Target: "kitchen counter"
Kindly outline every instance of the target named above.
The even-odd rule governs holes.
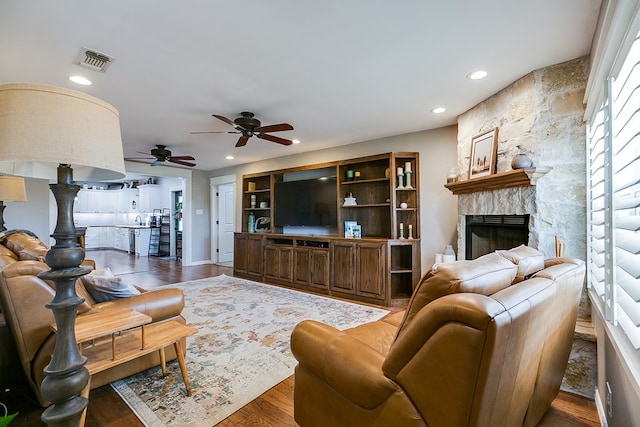
[[[143,225],[128,225],[116,224],[118,225],[114,225],[114,227],[122,228],[139,229],[145,229],[152,228],[151,226]]]

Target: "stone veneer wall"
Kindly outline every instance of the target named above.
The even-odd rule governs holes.
[[[467,175],[472,137],[493,128],[498,127],[497,172],[511,171],[511,160],[518,151],[517,146],[521,145],[529,152],[535,166],[552,167],[551,171],[537,182],[537,186],[521,187],[458,195],[458,259],[464,258],[465,236],[465,214],[530,214],[529,246],[538,248],[547,258],[555,256],[555,235],[564,245],[564,255],[586,260],[586,135],[583,99],[588,76],[589,58],[585,57],[533,71],[458,117],[458,172],[463,178]],[[568,370],[562,387],[566,390],[592,397],[595,384],[595,346],[588,346],[585,351],[582,340],[576,339]],[[585,287],[578,317],[590,319],[591,310]]]

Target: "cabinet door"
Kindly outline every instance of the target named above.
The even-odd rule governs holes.
[[[74,207],[73,211],[77,213],[78,212],[88,212],[88,190],[80,190],[77,194],[77,195],[74,201]]]
[[[262,248],[262,238],[259,236],[249,236],[247,244],[246,255],[247,258],[246,263],[247,273],[258,276],[262,276],[262,259],[263,255]]]
[[[354,243],[337,241],[331,243],[332,273],[331,289],[342,292],[350,293],[354,293],[355,273],[354,267],[355,261],[355,256]]]
[[[311,274],[310,285],[319,288],[328,289],[330,278],[329,249],[311,249],[311,255],[310,270]]]
[[[264,277],[270,279],[278,279],[278,250],[277,246],[271,245],[264,245]]]
[[[293,280],[293,247],[281,247],[278,251],[278,278],[283,281],[291,283]]]
[[[309,248],[296,248],[294,252],[294,283],[301,285],[309,285],[311,282],[311,272],[312,254]]]
[[[384,244],[370,243],[358,243],[356,247],[356,269],[357,273],[356,294],[358,295],[379,298],[384,298],[385,282],[385,276],[384,261],[385,255]]]
[[[234,241],[234,259],[233,263],[234,267],[234,272],[243,273],[247,274],[248,247],[248,237],[243,234],[236,234]]]

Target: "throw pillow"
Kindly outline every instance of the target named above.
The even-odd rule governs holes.
[[[515,264],[519,268],[513,283],[516,283],[524,280],[533,274],[543,269],[544,269],[544,257],[542,253],[531,247],[525,245],[521,245],[517,247],[509,250],[498,250],[496,253]]]
[[[18,255],[20,260],[33,260],[45,262],[45,256],[49,248],[46,244],[39,240],[38,238],[25,233],[14,233],[7,237],[5,242],[6,246]]]
[[[121,277],[114,276],[108,268],[101,270],[95,270],[88,274],[82,277],[83,284],[95,302],[103,302],[132,296],[140,294],[140,291]]]

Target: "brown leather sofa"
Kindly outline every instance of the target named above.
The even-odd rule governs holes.
[[[5,319],[13,337],[26,378],[39,404],[45,406],[49,404],[40,394],[40,385],[44,377],[43,370],[50,360],[55,344],[55,335],[50,328],[54,318],[52,312],[44,306],[53,299],[55,292],[53,283],[42,280],[36,276],[50,268],[42,261],[48,247],[27,231],[0,234],[0,303]],[[109,307],[128,307],[151,316],[153,323],[172,319],[186,323],[181,314],[184,304],[184,296],[179,289],[160,289],[147,292],[139,288],[141,294],[106,302],[96,303],[86,290],[80,278],[76,283],[76,292],[86,300],[78,308],[78,316],[86,316]],[[92,389],[137,373],[160,364],[159,355],[155,352],[93,375],[90,384]],[[166,349],[167,361],[175,358],[172,345]]]
[[[291,349],[299,363],[295,369],[294,406],[295,419],[301,427],[316,426],[536,426],[557,395],[570,353],[585,270],[583,261],[567,258],[543,259],[541,254],[531,248],[520,247],[510,251],[499,251],[471,261],[437,265],[420,281],[406,310],[386,317],[381,320],[343,331],[315,321],[305,321],[297,325],[291,336]]]

